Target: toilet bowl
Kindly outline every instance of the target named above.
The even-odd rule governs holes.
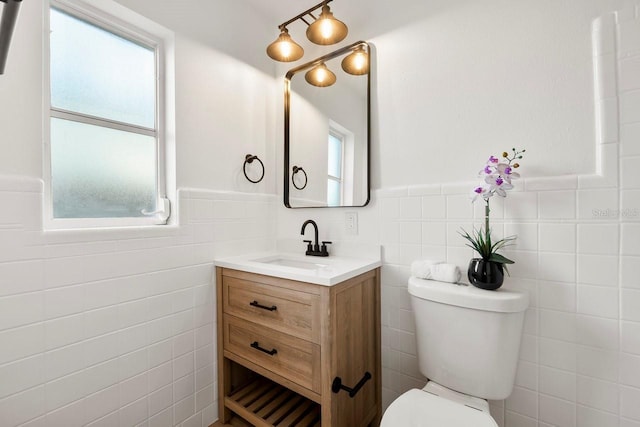
[[[410,277],[408,286],[415,320],[418,357],[420,372],[430,380],[423,389],[412,389],[399,396],[386,410],[381,421],[381,427],[498,427],[490,414],[487,399],[501,400],[509,396],[513,388],[524,319],[524,313],[528,305],[528,294],[504,289],[488,291],[465,285],[431,281]]]

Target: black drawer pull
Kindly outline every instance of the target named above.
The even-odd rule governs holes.
[[[258,301],[254,300],[248,305],[255,307],[270,311],[274,311],[277,310],[277,306],[274,305],[270,307],[265,306],[260,304]]]
[[[364,384],[373,377],[367,370],[364,375],[362,379],[352,388],[346,386],[342,384],[342,381],[340,377],[335,378],[332,384],[332,392],[337,393],[341,390],[348,391],[349,397],[353,398],[364,385]]]
[[[258,342],[256,341],[254,341],[250,346],[253,348],[268,354],[272,356],[278,353],[276,349],[268,350],[261,347],[260,347]]]

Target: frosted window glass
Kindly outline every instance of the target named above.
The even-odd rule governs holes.
[[[53,213],[54,218],[95,218],[118,217],[143,217],[142,210],[154,211],[156,207],[156,141],[153,137],[65,120],[51,118],[51,150]]]
[[[154,50],[140,45],[55,9],[51,9],[50,27],[51,31],[50,40],[51,107],[155,129],[156,82],[155,55]]]
[[[342,162],[342,140],[339,138],[329,133],[328,144],[328,175],[335,176],[333,177],[341,178]]]
[[[340,187],[341,185],[339,181],[331,180],[333,179],[328,179],[327,184],[327,202],[328,206],[341,206],[341,194]]]

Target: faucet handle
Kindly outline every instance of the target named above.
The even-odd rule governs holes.
[[[332,244],[332,242],[330,241],[322,241],[321,250],[320,248],[321,253],[326,254],[325,256],[329,255],[328,254],[327,246],[325,245]]]
[[[312,241],[310,240],[303,240],[303,242],[307,243],[307,251],[312,251]]]

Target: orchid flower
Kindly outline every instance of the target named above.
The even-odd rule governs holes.
[[[497,170],[501,177],[506,181],[510,183],[512,179],[516,179],[520,177],[518,173],[513,170],[514,168],[509,164],[505,163],[501,163],[497,165]]]
[[[495,156],[490,156],[483,168],[477,175],[484,181],[479,185],[473,188],[471,192],[471,198],[474,202],[481,197],[485,202],[485,218],[484,230],[481,229],[471,234],[463,231],[461,235],[469,242],[468,246],[480,254],[483,259],[498,262],[506,268],[506,264],[511,264],[514,262],[496,252],[516,238],[514,236],[501,239],[492,243],[489,225],[489,217],[490,213],[489,202],[490,198],[496,194],[502,197],[507,197],[507,191],[514,188],[512,180],[521,177],[518,173],[513,170],[519,167],[519,163],[513,163],[517,159],[522,159],[522,155],[526,150],[518,151],[513,147],[513,152],[510,156],[507,152],[502,152],[502,158],[506,160],[502,162]]]
[[[477,187],[473,189],[471,196],[473,203],[479,197],[481,197],[486,200],[490,197],[489,190],[490,192],[490,187],[485,185],[483,185]]]
[[[488,164],[480,171],[479,170],[478,176],[481,177],[484,175],[491,175],[496,173],[497,171],[498,170],[494,167]]]
[[[486,176],[485,181],[489,186],[489,191],[490,195],[497,194],[502,197],[506,197],[506,191],[512,189],[513,185],[509,182],[504,179],[499,175]]]

